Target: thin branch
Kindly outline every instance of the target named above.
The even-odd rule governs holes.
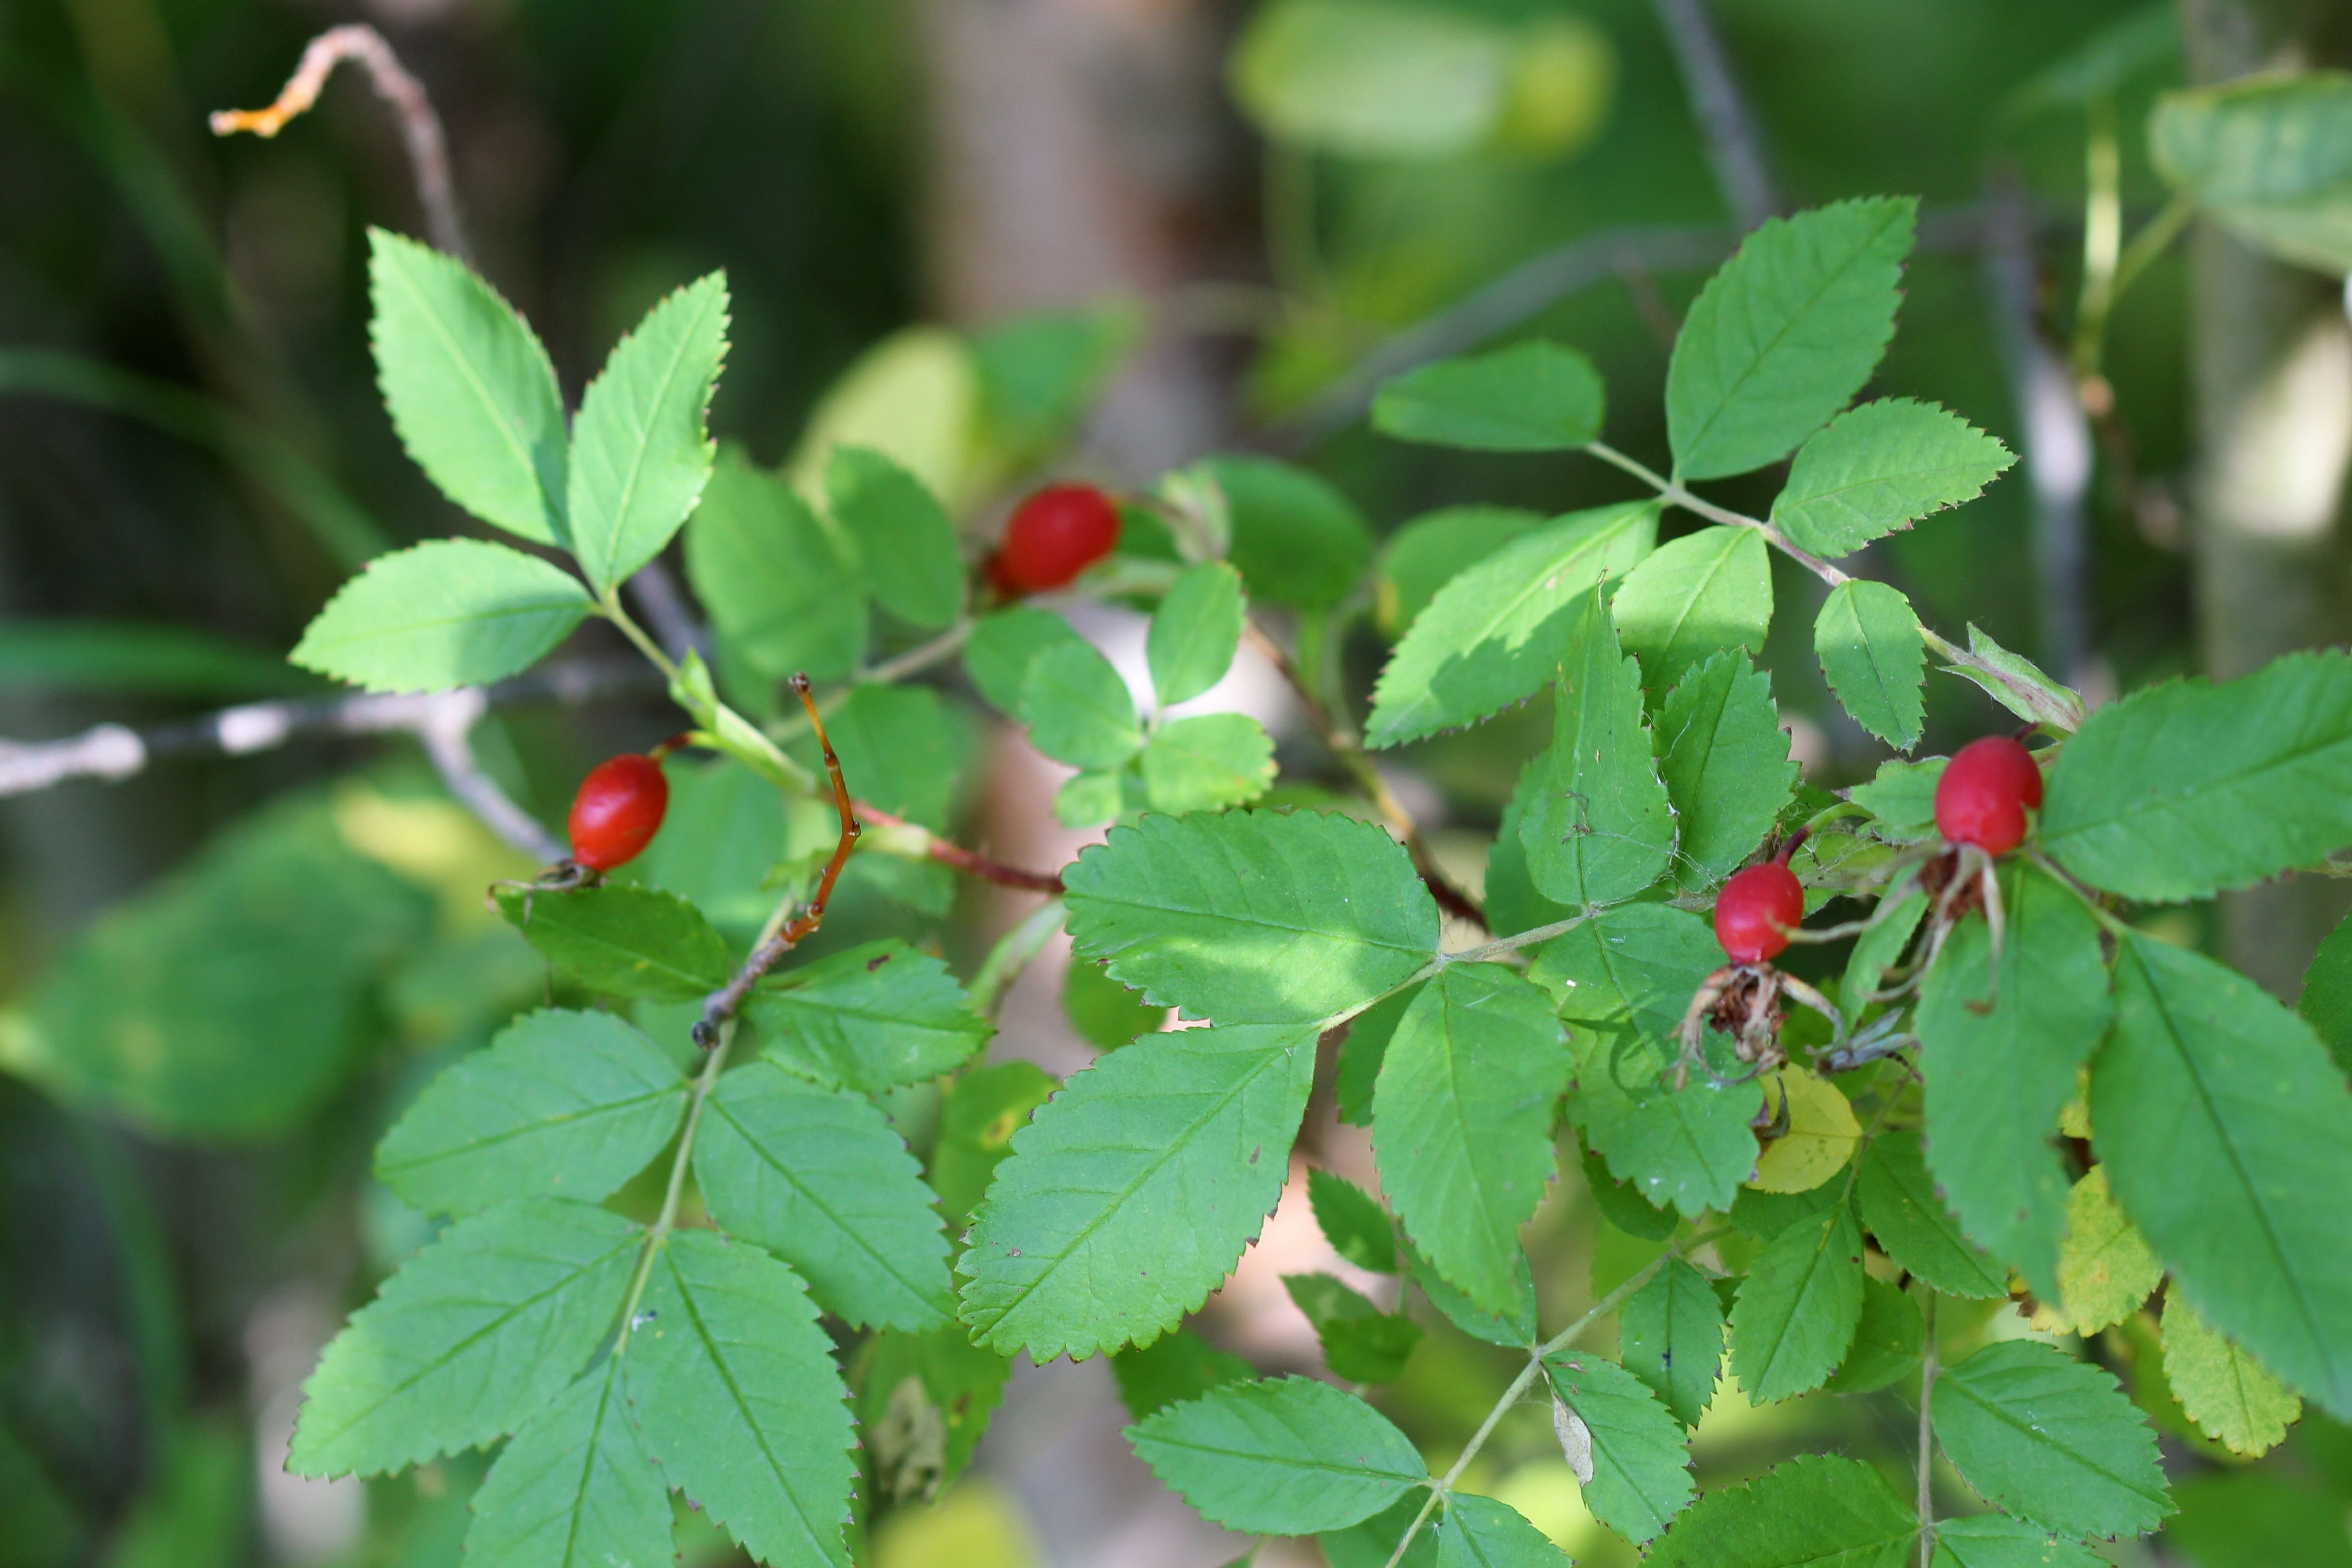
[[[682,663],[689,652],[698,653],[707,659],[713,656],[709,632],[697,620],[667,567],[657,558],[648,562],[629,578],[627,586],[659,642],[672,659]]]
[[[853,803],[856,815],[863,823],[886,830],[875,846],[912,858],[929,858],[978,879],[1010,888],[1059,895],[1066,889],[1059,874],[1032,871],[1008,865],[951,842],[919,826],[859,799]]]
[[[1919,1525],[1919,1568],[1932,1568],[1935,1522],[1932,1492],[1932,1433],[1931,1397],[1938,1369],[1936,1314],[1937,1294],[1931,1287],[1927,1289],[1923,1311],[1922,1364],[1917,1442],[1916,1508]]]
[[[412,164],[417,193],[434,245],[447,253],[464,259],[469,255],[459,214],[443,128],[420,81],[405,68],[384,38],[372,26],[358,24],[335,26],[313,38],[275,103],[259,110],[215,110],[208,119],[215,136],[247,132],[268,139],[312,107],[336,65],[350,60],[363,66],[379,98],[394,110]]]
[[[1743,230],[1752,229],[1781,210],[1764,143],[1750,107],[1738,84],[1704,0],[1653,0],[1674,50],[1694,118],[1702,133],[1720,191]]]
[[[488,710],[488,699],[482,688],[471,687],[443,694],[425,710],[414,729],[427,756],[450,793],[500,838],[545,866],[568,858],[568,849],[538,821],[515,803],[478,764],[470,744],[470,731]]]

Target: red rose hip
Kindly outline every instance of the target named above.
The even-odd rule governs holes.
[[[1947,766],[1936,788],[1935,811],[1937,830],[1948,842],[1976,846],[1998,856],[2016,847],[2026,836],[2028,808],[2039,808],[2043,799],[2043,778],[2031,753],[2018,741],[2006,737],[1985,737],[1961,749]]]
[[[638,856],[660,830],[666,812],[668,790],[660,764],[646,755],[626,754],[610,759],[591,771],[582,784],[571,811],[568,826],[574,862],[597,872],[615,868]]]
[[[1804,914],[1804,894],[1801,883],[1787,865],[1777,860],[1744,868],[1727,880],[1719,893],[1714,914],[1715,933],[1729,958],[1736,963],[1751,964],[1775,958],[1789,946],[1789,931],[1801,924]]]
[[[1118,509],[1112,498],[1096,487],[1083,484],[1057,484],[1040,489],[1025,499],[1012,515],[1002,545],[988,565],[992,582],[1008,597],[1064,587],[1116,546],[1121,531]]]

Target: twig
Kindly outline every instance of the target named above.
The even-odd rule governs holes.
[[[470,744],[470,731],[488,710],[488,698],[482,687],[470,687],[442,694],[425,709],[414,729],[428,758],[449,791],[500,838],[546,866],[567,858],[568,849],[507,795],[478,764]]]
[[[1245,617],[1244,625],[1245,638],[1282,675],[1302,704],[1335,761],[1380,813],[1406,848],[1415,867],[1439,905],[1448,912],[1488,929],[1483,909],[1450,881],[1408,809],[1398,800],[1350,730],[1323,702],[1288,654],[1253,617]]]
[[[858,799],[852,804],[861,822],[887,830],[897,842],[889,847],[912,858],[929,858],[978,879],[1006,887],[1058,895],[1066,889],[1059,874],[1031,871],[1005,864],[940,837],[929,829]]]
[[[1728,207],[1744,230],[1752,229],[1780,210],[1762,138],[1752,112],[1736,79],[1718,35],[1702,0],[1653,0],[1674,51],[1694,117],[1702,133],[1719,187]]]
[[[690,651],[710,658],[713,650],[709,631],[697,619],[683,596],[673,575],[658,558],[647,563],[628,579],[628,588],[663,647],[672,659],[682,662]]]
[[[468,254],[452,180],[443,128],[419,80],[407,70],[381,35],[372,26],[355,24],[336,26],[313,37],[275,103],[259,110],[215,110],[208,122],[215,136],[248,132],[268,139],[312,107],[335,66],[348,59],[364,67],[377,94],[394,112],[409,155],[428,232],[437,248],[464,259]]]
[[[1929,1286],[1923,1310],[1922,1368],[1917,1446],[1916,1508],[1919,1523],[1919,1568],[1932,1568],[1935,1522],[1932,1492],[1932,1423],[1930,1400],[1938,1368],[1936,1318],[1937,1294]]]

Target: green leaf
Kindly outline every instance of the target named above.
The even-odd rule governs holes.
[[[1248,1361],[1215,1348],[1192,1330],[1180,1327],[1144,1345],[1117,1351],[1108,1359],[1124,1404],[1133,1417],[1139,1421],[1169,1405],[1196,1398],[1223,1384],[1251,1382],[1257,1375]]]
[[[1934,796],[1948,758],[1930,758],[1916,763],[1892,760],[1882,763],[1870,783],[1853,786],[1844,792],[1852,802],[1868,810],[1876,819],[1872,831],[1893,843],[1913,842],[1934,831]]]
[[[444,539],[377,557],[345,584],[310,623],[289,658],[299,665],[378,692],[419,692],[492,681],[524,670],[561,645],[593,607],[580,582],[548,562],[497,543]]]
[[[781,679],[803,671],[815,680],[837,679],[852,673],[864,655],[870,632],[866,591],[853,548],[832,523],[811,509],[782,478],[756,467],[739,445],[723,443],[706,491],[685,527],[685,562],[689,581],[730,648],[766,676]]]
[[[1720,1086],[1697,1074],[1679,1091],[1659,1085],[1659,1063],[1645,1047],[1620,1037],[1597,1037],[1587,1043],[1580,1030],[1576,1047],[1580,1051],[1576,1091],[1569,1100],[1569,1113],[1616,1176],[1628,1182],[1653,1206],[1675,1208],[1687,1216],[1727,1209],[1756,1165],[1757,1145],[1751,1124],[1762,1105],[1762,1089],[1755,1081]]]
[[[1024,687],[1020,716],[1031,725],[1031,742],[1045,755],[1082,769],[1118,768],[1144,744],[1144,738],[1129,690],[1109,660],[1089,644],[1076,642],[1045,648],[1031,658]]]
[[[2059,1260],[2060,1299],[2042,1306],[2076,1334],[2088,1337],[2133,1315],[2162,1280],[2162,1265],[2111,1197],[2104,1166],[2094,1166],[2072,1189],[2066,1205],[2066,1232]]]
[[[1724,1352],[1725,1321],[1721,1305],[1708,1279],[1681,1258],[1673,1258],[1621,1308],[1621,1347],[1624,1370],[1641,1381],[1685,1427],[1696,1427],[1713,1396]]]
[[[1132,773],[1123,770],[1081,773],[1066,781],[1055,795],[1054,809],[1055,819],[1065,827],[1082,828],[1096,826],[1114,821],[1129,810],[1129,786],[1139,782]]]
[[[635,1027],[609,1014],[550,1010],[529,1014],[501,1031],[491,1048],[465,1058],[439,1075],[385,1137],[375,1152],[374,1175],[404,1201],[425,1213],[467,1213],[528,1194],[599,1201],[645,1167],[676,1132],[685,1110],[688,1087],[664,1052]]]
[[[1305,610],[1331,609],[1358,588],[1370,563],[1372,549],[1369,530],[1356,506],[1325,479],[1303,469],[1265,458],[1223,457],[1206,463],[1229,508],[1233,531],[1230,555],[1253,599]]]
[[[1152,1006],[1105,973],[1099,965],[1075,961],[1066,968],[1062,996],[1064,1013],[1081,1037],[1102,1051],[1118,1048],[1145,1034],[1159,1030],[1167,1021],[1167,1009]]]
[[[2316,1032],[2341,1069],[2352,1075],[2352,917],[2340,921],[2320,946],[2305,973],[2296,1009]]]
[[[2037,871],[2015,868],[2001,877],[2007,926],[1996,977],[1986,921],[1974,915],[1955,928],[1923,985],[1915,1018],[1926,1075],[1926,1152],[1937,1187],[1970,1239],[2019,1269],[2039,1297],[2053,1297],[2068,1181],[2053,1141],[2058,1111],[2076,1092],[2077,1070],[2097,1045],[2112,1012],[2098,928],[2074,892]]]
[[[1655,739],[1662,751],[1660,772],[1676,816],[1679,833],[1677,881],[1688,889],[1712,886],[1740,867],[1769,831],[1792,796],[1800,770],[1789,757],[1790,737],[1781,730],[1769,679],[1735,649],[1714,655],[1681,679],[1666,699]]]
[[[499,1457],[470,1501],[473,1521],[465,1536],[464,1559],[470,1568],[594,1568],[625,1563],[652,1568],[673,1558],[669,1499],[625,1404],[619,1358],[608,1358],[532,1417]]]
[[[1666,384],[1666,412],[1676,479],[1696,480],[1743,473],[1783,458],[1841,410],[1869,377],[1892,334],[1902,265],[1912,247],[1917,203],[1913,197],[1848,200],[1765,224],[1748,237],[1738,254],[1709,279],[1687,314],[1674,347]]]
[[[1706,918],[1665,905],[1641,903],[1609,909],[1537,949],[1528,977],[1558,997],[1561,1017],[1573,1024],[1625,1026],[1653,1053],[1654,1068],[1680,1049],[1675,1037],[1694,993],[1725,960]]]
[[[2068,742],[2050,773],[2039,833],[2044,847],[2068,871],[2096,887],[2141,901],[2178,901],[2253,883],[2352,844],[2352,653],[2335,651],[2288,655],[2240,679],[2218,685],[2186,679],[2138,691],[2093,715]]]
[[[1360,1293],[1328,1273],[1285,1275],[1283,1282],[1291,1300],[1316,1330],[1328,1369],[1335,1377],[1352,1384],[1391,1383],[1402,1374],[1412,1352],[1423,1336],[1422,1329],[1402,1315],[1383,1312]]]
[[[1402,984],[1434,956],[1439,912],[1403,849],[1381,827],[1335,814],[1303,811],[1288,814],[1253,812],[1172,818],[1154,816],[1113,830],[1105,844],[1087,849],[1066,871],[1071,936],[1080,957],[1108,960],[1108,973],[1154,1003],[1225,1023],[1311,1023],[1347,1011]]]
[[[614,995],[672,1002],[698,1000],[728,983],[731,969],[723,940],[697,908],[674,894],[634,884],[609,884],[564,891],[501,888],[496,892],[499,910],[548,961],[592,990]]]
[[[1876,1137],[1865,1152],[1856,1184],[1862,1216],[1880,1247],[1895,1263],[1944,1294],[1977,1300],[2004,1299],[2009,1294],[2007,1270],[1963,1236],[1958,1223],[1937,1196],[1916,1132],[1894,1131]]]
[[[661,552],[698,501],[712,468],[713,450],[704,422],[726,350],[730,303],[724,274],[715,272],[667,296],[615,347],[585,393],[574,425],[568,495],[569,542],[590,583],[601,593],[609,591]]]
[[[2081,728],[2086,712],[2081,695],[2063,686],[2026,658],[2005,648],[1972,623],[1969,626],[1969,651],[1986,668],[1954,662],[1942,667],[1946,671],[1971,681],[2017,718],[2068,735]]]
[[[635,1264],[642,1232],[621,1216],[583,1203],[530,1198],[460,1220],[408,1261],[330,1343],[308,1382],[288,1461],[289,1471],[310,1477],[382,1474],[511,1434],[569,1385],[613,1325]]]
[[[1323,1383],[1294,1377],[1220,1386],[1198,1399],[1164,1408],[1129,1429],[1128,1437],[1161,1482],[1213,1521],[1242,1531],[1294,1535],[1341,1529],[1371,1516],[1429,1479],[1419,1454],[1402,1432],[1361,1399]]]
[[[1863,1238],[1849,1205],[1838,1201],[1811,1218],[1790,1226],[1764,1245],[1741,1283],[1730,1316],[1732,1368],[1754,1405],[1774,1402],[1821,1386],[1844,1358],[1859,1325],[1863,1302]]]
[[[1274,779],[1273,741],[1257,720],[1240,713],[1219,713],[1169,721],[1152,732],[1139,763],[1149,802],[1152,810],[1174,814],[1242,805],[1264,794]]]
[[[1513,1508],[1493,1499],[1465,1492],[1449,1493],[1443,1517],[1428,1530],[1435,1542],[1435,1568],[1565,1568],[1570,1561],[1559,1548]]]
[[[1599,588],[1588,595],[1562,658],[1547,774],[1520,820],[1520,839],[1534,884],[1546,897],[1570,907],[1618,901],[1647,887],[1670,867],[1675,837],[1673,810],[1652,758],[1652,742],[1643,721],[1640,670],[1622,654]]]
[[[1964,1479],[1990,1502],[2059,1533],[2078,1538],[2143,1534],[2171,1510],[2152,1428],[2107,1373],[2034,1341],[2011,1341],[1988,1346],[1941,1372],[1930,1400],[1937,1438]]]
[[[1807,441],[1791,465],[1789,480],[1774,502],[1770,521],[1794,543],[1821,556],[1840,557],[1931,513],[1974,499],[2016,459],[2000,441],[1944,408],[1898,397],[1864,404],[1840,416]]]
[[[1670,1237],[1679,1223],[1679,1217],[1669,1210],[1654,1207],[1629,1184],[1610,1174],[1605,1160],[1596,1151],[1587,1147],[1580,1152],[1580,1163],[1590,1194],[1606,1224],[1627,1237],[1659,1242]]]
[[[1924,723],[1925,648],[1917,618],[1907,599],[1895,588],[1864,579],[1850,579],[1832,589],[1817,617],[1814,631],[1816,654],[1824,675],[1846,711],[1866,729],[1890,745],[1906,752],[1919,743]]]
[[[1008,716],[1018,717],[1031,662],[1047,649],[1085,642],[1062,616],[1036,607],[1024,605],[993,612],[976,620],[962,654],[966,673],[989,703]]]
[[[1886,971],[1901,959],[1927,910],[1929,901],[1926,894],[1914,891],[1893,904],[1873,910],[1873,923],[1857,938],[1839,983],[1840,1009],[1850,1026],[1859,1022],[1884,982]]]
[[[938,1077],[967,1060],[993,1033],[988,1022],[971,1010],[963,989],[940,960],[894,939],[865,943],[772,978],[754,992],[746,1011],[761,1030],[764,1057],[806,1078],[870,1094]]]
[[[1394,1029],[1419,994],[1420,985],[1412,985],[1390,994],[1356,1016],[1346,1026],[1334,1079],[1334,1097],[1340,1120],[1349,1125],[1370,1128],[1378,1074]]]
[[[1392,641],[1418,618],[1440,590],[1456,575],[1546,521],[1542,514],[1527,509],[1474,504],[1441,509],[1402,524],[1383,541],[1377,566],[1374,615],[1381,633]]]
[[[2301,1400],[2248,1354],[2206,1323],[2184,1297],[2173,1297],[2167,1301],[2162,1322],[2164,1377],[2184,1411],[2200,1428],[2237,1453],[2254,1457],[2277,1446],[2302,1413]]]
[[[1318,1167],[1308,1172],[1308,1193],[1311,1208],[1327,1241],[1343,1259],[1374,1272],[1395,1273],[1401,1267],[1391,1221],[1376,1199],[1350,1181]]]
[[[1506,107],[1511,40],[1509,33],[1466,15],[1374,0],[1284,0],[1256,11],[1235,46],[1227,68],[1235,100],[1254,121],[1275,140],[1344,155],[1364,157],[1432,157],[1467,152],[1485,139]]]
[[[1920,1309],[1908,1294],[1895,1286],[1865,1275],[1863,1281],[1863,1309],[1852,1345],[1838,1371],[1824,1386],[1833,1393],[1868,1393],[1900,1383],[1915,1383],[1919,1373],[1925,1324]]]
[[[961,1236],[1000,1163],[1010,1154],[1013,1136],[1059,1086],[1057,1080],[1028,1062],[1012,1061],[971,1069],[949,1080],[940,1104],[939,1138],[932,1150],[929,1176],[953,1235]]]
[[[1517,1256],[1511,1279],[1511,1294],[1504,1310],[1496,1312],[1479,1307],[1439,1273],[1407,1240],[1404,1256],[1412,1279],[1440,1313],[1465,1333],[1489,1343],[1524,1350],[1533,1347],[1538,1339],[1537,1301],[1532,1272],[1523,1252]]]
[[[513,309],[464,262],[418,243],[372,226],[368,231],[372,347],[386,408],[406,450],[446,495],[483,521],[541,544],[563,543],[567,436],[564,414],[546,349]]]
[[[1192,567],[1177,579],[1153,614],[1147,637],[1147,659],[1158,703],[1163,708],[1202,695],[1222,679],[1234,658],[1242,634],[1244,608],[1240,576],[1231,565],[1213,561]]]
[[[1013,1370],[1011,1363],[969,1342],[961,1325],[951,1323],[921,1335],[886,1331],[876,1337],[865,1363],[857,1409],[864,1442],[881,1491],[899,1500],[928,1500],[961,1475],[1003,1396]]]
[[[1234,1266],[1277,1202],[1313,1075],[1316,1036],[1313,1027],[1246,1026],[1160,1033],[1104,1057],[1071,1080],[1013,1140],[1013,1157],[998,1169],[959,1267],[965,1277],[962,1315],[978,1342],[1005,1353],[1024,1348],[1040,1363],[1062,1352],[1076,1358],[1156,1336],[1199,1305]]]
[[[1555,1396],[1586,1426],[1590,1443],[1589,1468],[1578,1471],[1585,1503],[1601,1522],[1637,1545],[1655,1538],[1689,1503],[1695,1492],[1682,1426],[1637,1375],[1589,1351],[1561,1351],[1546,1357],[1543,1364]]]
[[[2287,1479],[2267,1466],[2261,1469],[2210,1472],[2183,1483],[2175,1492],[2181,1512],[2168,1527],[2166,1540],[2189,1552],[2202,1568],[2270,1568],[2291,1562],[2298,1568],[2352,1568],[2352,1537],[2345,1531],[2343,1500],[2332,1488],[2320,1488]]]
[[[1656,502],[1629,502],[1569,514],[1514,539],[1445,582],[1408,629],[1377,682],[1366,742],[1378,749],[1471,724],[1533,694],[1554,677],[1561,651],[1597,582],[1620,579],[1651,552],[1659,514]]]
[[[1745,1486],[1713,1490],[1690,1510],[1646,1560],[1652,1568],[1909,1568],[1917,1525],[1912,1509],[1872,1466],[1856,1459],[1813,1454],[1780,1465]]]
[[[1507,1304],[1519,1252],[1517,1227],[1532,1215],[1556,1167],[1550,1132],[1554,1107],[1567,1086],[1572,1064],[1550,1003],[1539,989],[1500,964],[1450,965],[1425,985],[1395,1030],[1385,1055],[1372,1106],[1375,1142],[1384,1192],[1422,1255],[1483,1309],[1496,1311]]]
[[[1580,447],[1601,433],[1606,388],[1589,358],[1576,350],[1544,341],[1529,341],[1486,353],[1437,362],[1390,379],[1379,388],[1370,412],[1374,427],[1399,439],[1489,451],[1553,451]]]
[[[2117,961],[2116,1025],[2094,1067],[2089,1098],[2096,1147],[2116,1199],[2175,1276],[2168,1293],[2190,1299],[2200,1317],[2335,1415],[2352,1415],[2352,1257],[2341,1245],[2343,1215],[2352,1212],[2352,1090],[2305,1026],[2249,980],[2205,958],[2136,935],[2126,938]]]
[[[1753,655],[1762,649],[1773,606],[1769,552],[1761,534],[1753,529],[1717,525],[1672,542],[1652,552],[1627,576],[1612,601],[1616,627],[1625,649],[1641,659],[1644,685],[1665,691],[1719,650],[1742,647]]]
[[[2152,161],[2168,181],[2195,198],[2201,210],[2245,242],[2279,258],[2338,276],[2352,269],[2352,160],[2346,157],[2347,127],[2352,125],[2352,78],[2337,70],[2268,74],[2164,95],[2149,118],[2148,141]]]
[[[953,1290],[947,1268],[948,1245],[917,1163],[881,1110],[867,1100],[798,1081],[770,1062],[752,1062],[724,1075],[709,1098],[692,1158],[695,1174],[710,1211],[725,1231],[772,1251],[806,1279],[820,1305],[855,1326],[922,1331],[943,1325],[953,1312]]]
[[[939,325],[919,324],[901,328],[861,353],[825,391],[807,418],[784,469],[787,479],[806,495],[821,490],[828,458],[838,446],[855,446],[883,453],[913,475],[934,495],[957,499],[972,479],[974,429],[982,391],[972,345],[963,335]]]
[[[953,623],[964,606],[965,574],[961,549],[953,526],[937,497],[916,477],[882,451],[845,445],[833,447],[824,471],[826,506],[842,533],[854,542],[870,593],[884,608],[916,626],[936,629]]]
[[[804,1288],[789,1268],[754,1247],[700,1230],[674,1232],[655,1259],[635,1331],[626,1344],[628,1394],[646,1446],[670,1488],[683,1491],[760,1561],[780,1568],[848,1568],[844,1539],[856,1473],[852,1421],[831,1344]]]
[[[1969,1518],[1940,1521],[1936,1526],[1935,1568],[2101,1568],[2105,1560],[2082,1545],[2055,1539],[2050,1532],[2032,1523],[1999,1514],[1984,1514]]]

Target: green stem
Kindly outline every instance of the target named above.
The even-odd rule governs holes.
[[[969,988],[971,1005],[982,1016],[992,1020],[1002,1005],[1003,993],[1062,926],[1066,905],[1061,898],[1049,898],[994,943]]]
[[[668,1235],[675,1229],[684,1186],[705,1105],[724,1067],[735,1028],[730,1021],[709,1052],[704,1067],[693,1083],[688,1113],[680,1136],[659,1215],[647,1234],[622,1309],[614,1355],[624,1354],[635,1325],[637,1310],[650,1277],[652,1267]]]
[[[1934,1515],[1932,1491],[1932,1425],[1930,1399],[1938,1370],[1937,1333],[1937,1292],[1928,1286],[1923,1308],[1922,1364],[1917,1445],[1916,1507],[1919,1524],[1919,1568],[1931,1568],[1934,1542]]]

